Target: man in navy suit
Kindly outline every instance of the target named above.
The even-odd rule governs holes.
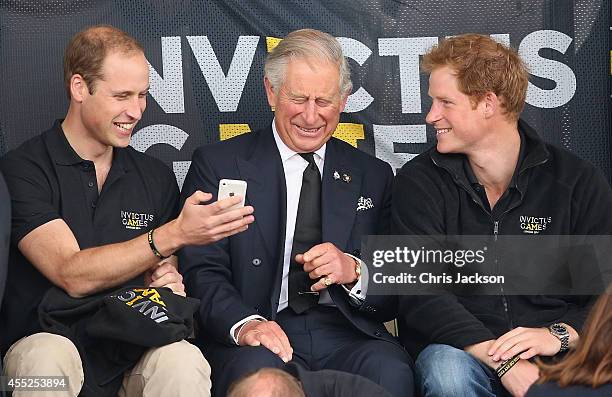
[[[193,246],[182,249],[180,263],[188,294],[201,299],[198,343],[206,353],[213,369],[213,389],[216,396],[224,395],[231,382],[246,373],[265,367],[279,367],[292,360],[312,370],[331,369],[359,374],[380,384],[396,396],[410,396],[414,393],[411,360],[381,322],[395,317],[395,298],[367,296],[367,271],[358,258],[362,235],[386,233],[388,227],[393,173],[389,165],[332,137],[352,87],[349,70],[338,41],[328,34],[310,29],[291,32],[269,55],[265,64],[265,87],[269,104],[276,110],[272,127],[196,150],[183,189],[183,198],[198,190],[216,193],[220,179],[242,179],[248,182],[247,202],[254,207],[256,221],[247,231],[207,246]]]

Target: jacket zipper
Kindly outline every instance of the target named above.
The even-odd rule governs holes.
[[[484,212],[490,216],[493,223],[493,232],[494,242],[497,242],[497,240],[499,229],[499,220],[492,220],[492,212],[487,211],[480,201],[473,197],[469,189],[465,186],[457,175],[451,170],[446,167],[441,165],[432,157],[431,158],[432,162],[437,166],[444,169],[451,174],[456,184],[465,190],[472,199]],[[503,286],[501,286],[500,291],[506,319],[509,326],[509,330],[513,330],[514,326],[509,311],[509,306],[507,298],[504,292]],[[548,157],[538,162],[528,165],[519,171],[519,175],[531,168],[544,164],[548,161]],[[502,218],[507,213],[516,207],[516,206],[508,209],[502,214]]]
[[[510,315],[509,310],[509,306],[507,298],[505,295],[503,285],[500,288],[500,294],[502,301],[504,309],[504,314],[510,331],[514,328],[513,322]],[[495,220],[491,219],[493,222],[493,238],[495,244],[498,238],[499,228],[499,220]],[[481,202],[472,197],[472,200],[487,214],[492,217],[492,213],[488,212],[484,207]],[[508,212],[513,208],[504,211],[502,217]],[[496,258],[497,271],[499,271],[499,265]],[[468,191],[468,194],[472,195]],[[463,188],[467,191],[465,187]]]
[[[507,297],[505,295],[503,285],[500,286],[501,297],[504,309],[505,316],[510,330],[514,328],[512,320],[509,313],[509,309]],[[497,242],[499,229],[499,220],[495,220],[494,223],[493,234],[494,238],[494,242]],[[497,271],[499,269],[499,265],[496,258]]]

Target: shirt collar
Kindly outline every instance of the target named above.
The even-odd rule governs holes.
[[[61,125],[64,120],[62,119],[57,119],[54,124],[49,135],[48,142],[49,151],[54,161],[60,165],[73,165],[83,163],[93,163],[89,160],[86,160],[80,157],[72,147],[66,137]],[[126,148],[119,148],[115,147],[113,150],[113,156],[111,168],[119,165],[123,171],[127,171],[126,162]]]
[[[525,145],[523,133],[519,129],[520,143],[520,147],[518,160],[511,180],[508,188],[517,188],[518,176],[522,163],[525,157]],[[464,156],[463,163],[463,168],[466,176],[468,180],[472,186],[480,185],[472,169],[466,156]]]
[[[56,163],[62,165],[72,165],[81,163],[84,161],[74,150],[69,143],[61,127],[62,119],[55,120],[55,122],[48,137],[48,147],[51,155]]]
[[[283,163],[284,163],[298,153],[288,147],[282,140],[277,131],[275,123],[275,118],[272,122],[273,135],[278,149]],[[319,159],[324,160],[325,157],[326,143],[314,152],[319,158]]]

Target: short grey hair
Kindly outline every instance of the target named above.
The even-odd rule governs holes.
[[[352,85],[349,66],[343,54],[341,46],[337,39],[331,35],[327,33],[313,29],[300,29],[290,33],[270,52],[265,61],[264,66],[264,75],[270,82],[275,93],[277,94],[284,83],[286,67],[291,60],[299,59],[304,60],[316,59],[328,62],[337,65],[339,69],[339,91],[341,96],[345,97],[349,95],[352,89]]]

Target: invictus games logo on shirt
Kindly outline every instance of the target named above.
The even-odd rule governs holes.
[[[149,223],[153,221],[155,215],[151,214],[139,213],[121,210],[121,216],[122,224],[128,229],[139,230],[148,227]]]
[[[552,217],[542,217],[526,216],[522,215],[524,216],[520,216],[520,227],[524,234],[538,234],[546,230],[547,226],[551,223]]]

